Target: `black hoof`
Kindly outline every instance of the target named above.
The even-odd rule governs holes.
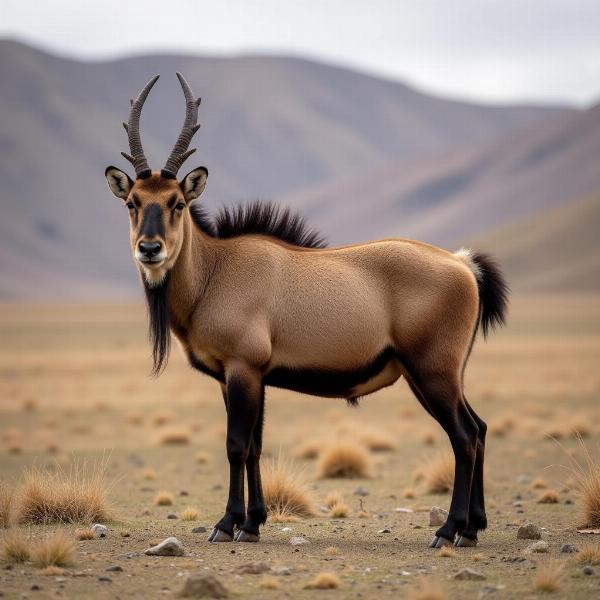
[[[461,536],[459,536],[455,542],[455,547],[476,547],[477,543],[477,539],[472,539],[467,537]]]
[[[453,542],[441,536],[435,536],[429,546],[431,548],[441,548],[445,546],[452,546]]]
[[[253,543],[259,542],[259,538],[260,538],[259,534],[248,533],[241,528],[236,534],[234,538],[236,542],[255,542]]]
[[[233,535],[219,529],[215,527],[212,531],[208,538],[208,542],[233,542]]]

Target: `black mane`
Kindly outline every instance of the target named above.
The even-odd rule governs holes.
[[[284,209],[270,202],[255,201],[248,204],[222,208],[213,221],[200,204],[191,204],[190,213],[195,224],[205,233],[212,237],[224,239],[250,234],[258,234],[276,238],[292,245],[308,248],[324,248],[327,244],[325,238],[316,231],[308,226],[302,216],[291,212],[289,208]]]
[[[168,361],[171,340],[170,335],[170,320],[168,308],[169,276],[168,272],[165,278],[158,286],[150,286],[144,278],[144,287],[147,303],[149,322],[148,336],[152,346],[153,365],[152,374],[157,377],[164,369]]]

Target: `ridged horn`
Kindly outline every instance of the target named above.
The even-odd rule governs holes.
[[[170,155],[161,171],[161,176],[167,178],[176,178],[178,172],[182,165],[188,157],[196,151],[195,148],[188,150],[192,138],[200,126],[197,122],[198,114],[198,110],[201,100],[200,98],[195,99],[192,90],[182,75],[178,72],[176,74],[184,94],[186,105],[186,115],[182,129]]]
[[[144,153],[141,141],[139,126],[141,113],[143,106],[150,91],[160,77],[156,74],[146,85],[135,100],[130,100],[131,106],[128,122],[123,124],[128,136],[130,155],[122,151],[121,155],[133,165],[137,178],[144,179],[151,175],[151,171]]]

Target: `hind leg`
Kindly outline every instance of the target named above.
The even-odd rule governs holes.
[[[459,377],[449,374],[419,372],[416,368],[410,372],[410,385],[425,408],[440,424],[449,437],[455,458],[455,476],[451,504],[447,521],[436,533],[431,546],[439,547],[453,543],[456,534],[466,529],[468,523],[471,492],[477,450],[479,427],[464,403]]]
[[[486,529],[487,525],[487,518],[485,509],[484,492],[484,463],[485,441],[487,426],[485,422],[477,415],[467,401],[463,398],[465,405],[478,426],[478,436],[477,451],[471,493],[468,522],[467,527],[461,532],[459,537],[456,542],[456,546],[475,546],[477,542],[477,537],[478,531]]]

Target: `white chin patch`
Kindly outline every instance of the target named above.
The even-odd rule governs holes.
[[[147,283],[151,287],[156,287],[160,286],[163,282],[166,276],[167,271],[163,267],[150,269],[142,265],[143,273]]]

